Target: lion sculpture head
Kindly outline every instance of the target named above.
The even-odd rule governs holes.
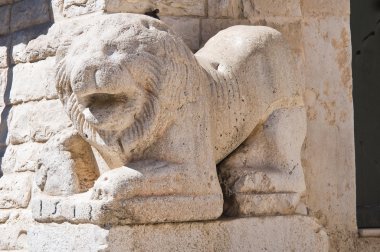
[[[98,150],[111,168],[118,167],[126,164],[137,156],[165,131],[172,121],[174,111],[194,99],[195,94],[194,89],[199,89],[199,81],[194,80],[200,74],[196,71],[201,71],[192,53],[183,42],[163,23],[155,19],[132,14],[114,14],[105,16],[90,26],[88,30],[61,47],[58,52],[57,62],[56,83],[59,97],[74,125],[84,139]],[[186,85],[191,78],[193,85]]]

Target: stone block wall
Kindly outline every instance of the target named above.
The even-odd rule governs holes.
[[[355,251],[357,240],[355,189],[355,176],[351,68],[351,50],[349,20],[350,6],[347,0],[148,0],[0,0],[0,100],[1,118],[0,144],[2,160],[0,188],[0,250],[27,248],[25,237],[32,220],[28,204],[33,196],[33,172],[38,168],[38,152],[47,140],[63,129],[71,126],[55,93],[54,80],[54,58],[58,45],[65,41],[65,37],[76,33],[75,26],[87,17],[101,13],[127,12],[142,13],[158,9],[160,18],[179,34],[193,51],[197,51],[207,40],[221,30],[233,25],[263,25],[273,27],[282,33],[299,57],[299,66],[304,78],[306,88],[304,98],[307,106],[308,130],[303,150],[303,165],[305,169],[307,193],[303,199],[306,209],[305,214],[315,217],[328,231],[332,251]],[[45,35],[50,28],[49,37]]]

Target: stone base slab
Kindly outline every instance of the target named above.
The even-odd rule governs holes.
[[[171,223],[147,225],[120,226],[105,228],[90,224],[81,224],[77,225],[68,223],[58,224],[38,224],[32,227],[28,233],[29,251],[36,251],[128,251],[250,251],[319,251],[328,251],[328,237],[325,231],[312,218],[304,216],[278,216],[274,217],[262,217],[220,220],[205,222]]]

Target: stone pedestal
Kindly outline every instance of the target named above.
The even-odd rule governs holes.
[[[328,237],[325,231],[311,218],[304,216],[278,216],[276,217],[244,218],[238,219],[228,219],[206,222],[171,223],[147,225],[104,227],[88,224],[75,225],[66,223],[60,224],[38,224],[31,228],[28,233],[29,251],[110,251],[114,252],[121,251],[241,251],[328,251]]]

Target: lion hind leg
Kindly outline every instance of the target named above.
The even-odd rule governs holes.
[[[304,107],[293,107],[291,108],[283,108],[273,111],[266,121],[262,124],[257,126],[248,139],[228,157],[220,164],[218,168],[225,199],[225,214],[230,215],[260,215],[293,214],[299,202],[301,196],[305,190],[305,184],[300,154],[306,131],[306,121]]]

